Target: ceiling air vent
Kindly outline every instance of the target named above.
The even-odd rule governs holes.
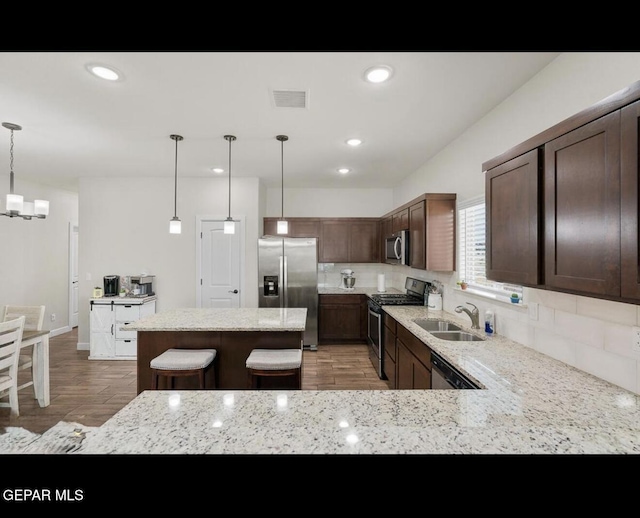
[[[307,108],[308,102],[308,91],[291,89],[274,89],[272,92],[272,97],[275,108]]]

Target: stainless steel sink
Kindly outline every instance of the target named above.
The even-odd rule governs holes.
[[[460,326],[446,321],[440,320],[418,319],[412,320],[418,325],[428,332],[439,331],[459,331],[461,330]]]
[[[454,341],[485,341],[485,339],[474,334],[462,331],[432,331],[431,334],[435,337],[443,340]]]

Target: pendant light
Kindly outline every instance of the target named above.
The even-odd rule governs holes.
[[[284,135],[279,135],[275,138],[281,142],[281,208],[281,218],[277,222],[277,234],[288,234],[288,222],[284,218],[284,182],[283,177],[284,165],[284,153],[283,149],[284,145],[284,142],[288,140],[288,136]]]
[[[49,213],[49,202],[46,200],[34,200],[34,202],[24,201],[23,196],[14,193],[13,149],[14,145],[14,131],[20,131],[22,127],[14,123],[3,122],[1,125],[11,131],[10,144],[10,190],[6,197],[6,212],[0,214],[9,217],[20,217],[26,220],[30,220],[34,217],[40,219],[44,219]]]
[[[175,174],[174,197],[174,217],[170,220],[169,231],[172,234],[181,234],[181,220],[177,216],[177,174],[178,146],[178,142],[183,140],[182,136],[175,134],[171,134],[170,138],[175,141]]]
[[[232,135],[225,135],[224,137],[229,143],[229,164],[228,168],[229,182],[229,201],[228,205],[229,207],[229,211],[227,219],[225,220],[223,230],[224,234],[235,234],[235,224],[231,216],[230,210],[231,202],[231,142],[236,140],[236,137]]]

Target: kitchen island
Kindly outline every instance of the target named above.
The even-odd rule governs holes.
[[[216,374],[218,389],[248,389],[248,380],[245,361],[253,348],[275,349],[302,348],[307,308],[181,308],[166,311],[145,317],[121,327],[127,331],[137,331],[137,393],[151,389],[151,377],[150,360],[171,348],[206,348],[217,349],[214,371],[208,371],[205,382],[207,387],[213,388],[212,373]],[[198,387],[196,378],[185,377],[175,379],[175,387],[187,389]]]
[[[145,391],[100,427],[90,431],[75,453],[120,454],[534,454],[640,454],[640,396],[498,335],[488,337],[482,342],[449,342],[435,338],[412,321],[417,318],[444,319],[456,323],[469,332],[484,333],[469,328],[468,318],[443,311],[431,311],[423,306],[384,308],[399,323],[483,388],[476,390],[375,390],[301,391],[287,390]]]

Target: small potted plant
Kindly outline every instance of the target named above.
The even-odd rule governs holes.
[[[125,297],[126,295],[126,290],[123,286],[120,290],[119,295],[121,297]]]
[[[468,285],[464,280],[461,280],[457,282],[457,283],[460,287],[462,290],[466,290]]]
[[[511,302],[515,304],[518,304],[520,299],[519,295],[516,293],[512,293],[510,297],[511,298]]]

